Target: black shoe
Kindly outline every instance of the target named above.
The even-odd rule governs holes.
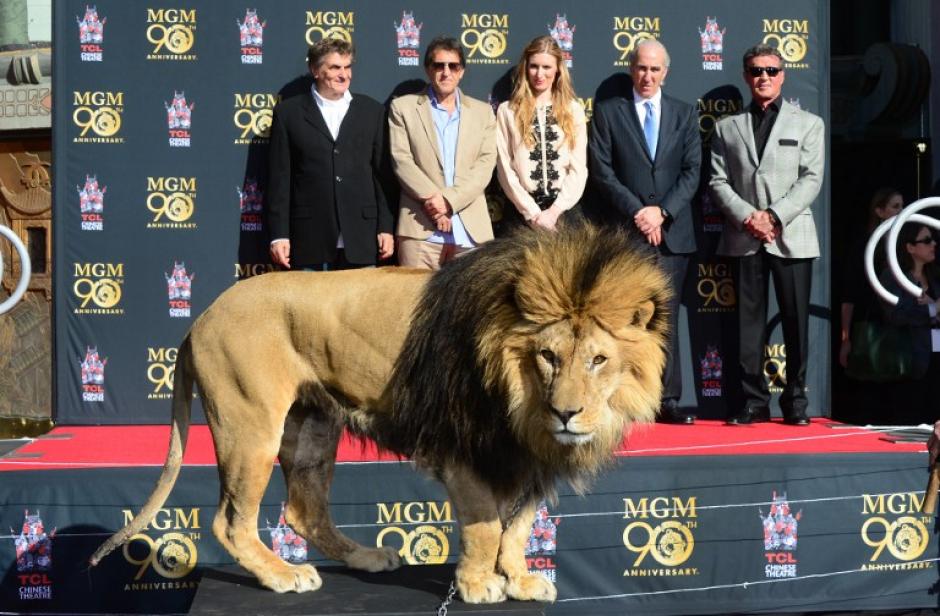
[[[688,425],[693,425],[695,421],[695,415],[681,411],[677,405],[669,404],[663,404],[660,409],[657,421],[661,423]]]
[[[800,426],[807,426],[811,424],[805,410],[797,410],[799,411],[787,412],[784,413],[784,423],[789,425]]]
[[[770,410],[766,407],[760,407],[758,408],[746,408],[736,415],[730,416],[726,421],[726,425],[748,425],[753,423],[770,422]]]

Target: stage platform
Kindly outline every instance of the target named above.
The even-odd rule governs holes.
[[[520,614],[706,614],[936,608],[938,579],[935,521],[918,513],[926,480],[925,432],[881,432],[814,418],[810,427],[791,427],[778,422],[733,428],[716,421],[700,421],[693,427],[656,424],[636,431],[622,446],[612,467],[600,476],[589,493],[580,497],[561,485],[559,502],[545,507],[530,537],[530,568],[556,580],[560,598],[554,605],[503,606]],[[20,444],[0,458],[0,527],[11,530],[0,553],[0,612],[89,613],[221,613],[212,605],[249,607],[246,592],[261,606],[266,596],[230,569],[231,560],[210,534],[219,491],[211,438],[204,426],[193,426],[181,475],[166,507],[146,531],[91,571],[84,563],[98,544],[140,508],[152,488],[164,460],[168,438],[167,426],[60,426],[43,437]],[[307,549],[278,519],[285,492],[279,471],[273,474],[258,524],[263,541],[284,555],[326,567],[322,592],[284,598],[271,595],[268,613],[347,614],[411,613],[394,607],[415,592],[434,614],[440,581],[416,583],[445,576],[458,550],[456,522],[441,486],[396,457],[347,439],[340,450],[332,497],[334,519],[351,537],[365,544],[396,546],[410,566],[386,575],[348,572]],[[341,600],[344,588],[364,583],[374,585],[378,602]],[[17,558],[17,543],[32,546],[31,557]],[[485,613],[460,605],[460,613]]]

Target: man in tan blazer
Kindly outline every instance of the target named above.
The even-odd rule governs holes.
[[[805,387],[812,262],[820,253],[811,205],[820,191],[825,167],[825,140],[823,119],[786,102],[780,95],[785,76],[782,55],[773,47],[758,44],[744,54],[744,77],[753,99],[746,110],[718,121],[712,141],[710,192],[726,217],[717,253],[736,258],[738,273],[737,289],[743,405],[727,419],[732,426],[770,420],[770,396],[763,372],[763,355],[766,338],[768,280],[772,276],[781,316],[787,360],[785,385],[779,401],[786,424],[809,425]]]
[[[483,189],[490,183],[496,160],[495,118],[490,105],[463,94],[458,87],[465,70],[463,50],[454,38],[439,37],[430,42],[423,62],[431,84],[424,93],[399,97],[392,102],[389,115],[390,145],[393,167],[402,188],[397,228],[399,263],[404,266],[438,269],[449,260],[494,238]]]

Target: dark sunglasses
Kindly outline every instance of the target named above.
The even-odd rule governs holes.
[[[431,68],[436,72],[440,72],[446,67],[452,72],[457,72],[462,70],[463,66],[458,62],[431,62]]]
[[[927,245],[936,243],[936,239],[932,237],[924,237],[926,238],[917,239],[909,243],[914,244],[922,244]]]
[[[762,73],[766,73],[770,77],[774,77],[778,75],[783,69],[778,67],[770,67],[748,66],[747,70],[750,76],[755,78],[761,76]]]

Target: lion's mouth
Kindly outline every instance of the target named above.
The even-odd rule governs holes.
[[[560,444],[567,445],[582,445],[590,442],[593,438],[593,433],[582,433],[572,432],[566,429],[562,429],[554,433],[554,437]]]

